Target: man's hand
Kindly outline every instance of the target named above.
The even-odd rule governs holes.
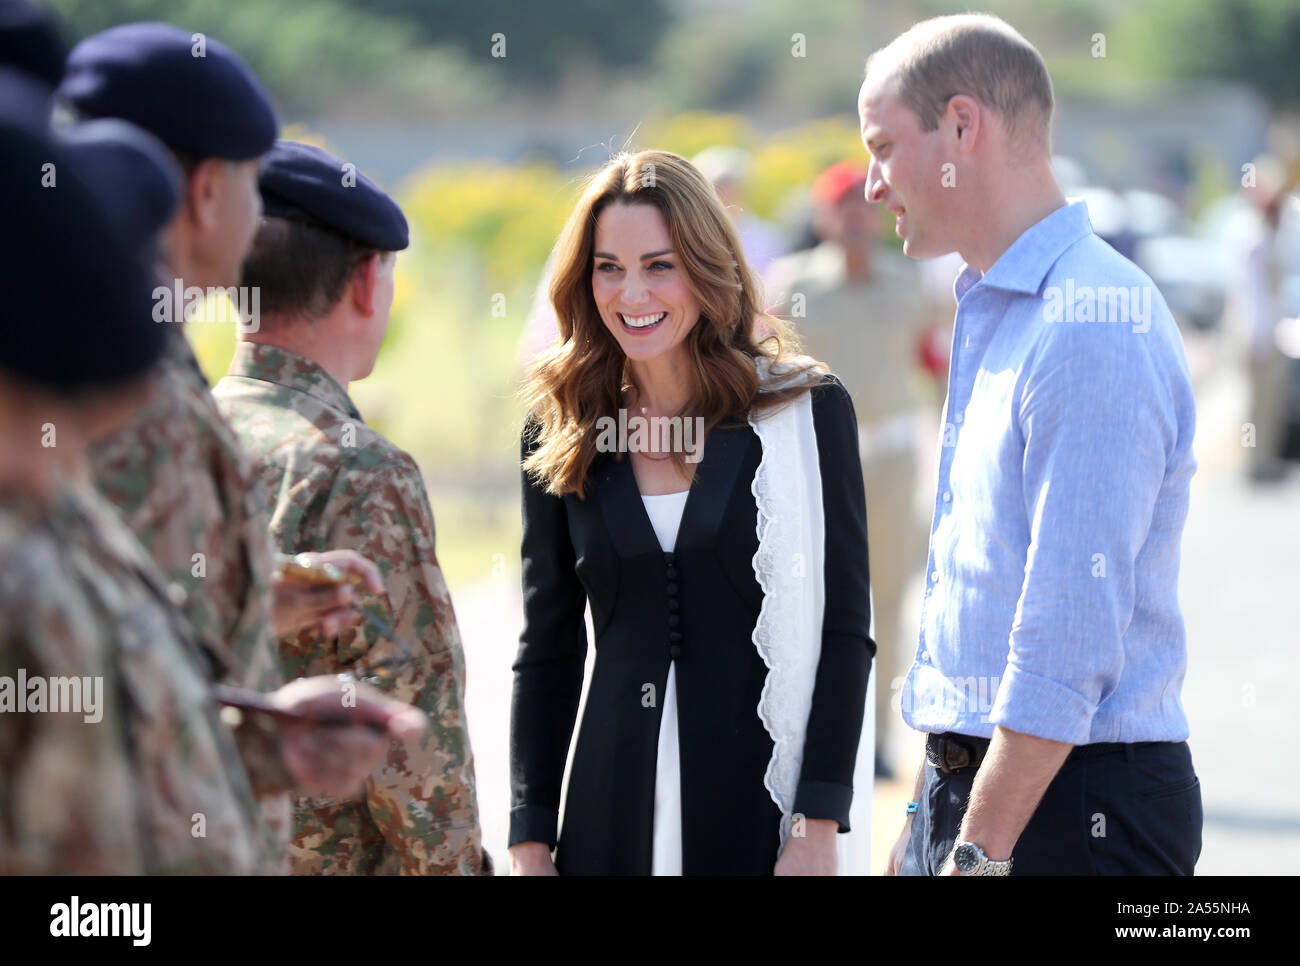
[[[1016,843],[1038,806],[1047,788],[1074,747],[1068,744],[1013,731],[997,725],[993,738],[973,784],[969,802],[957,840],[972,842],[980,846],[990,859],[1001,860],[1011,856]]]
[[[510,872],[511,876],[558,876],[559,874],[552,860],[549,846],[541,842],[521,842],[509,848]]]
[[[787,841],[776,863],[773,874],[777,876],[815,876],[822,875],[833,876],[837,874],[836,836],[839,824],[834,820],[816,819],[805,819],[805,835],[797,837],[792,835]]]
[[[324,637],[332,637],[361,619],[352,606],[355,597],[353,588],[347,584],[334,585],[315,582],[300,577],[288,576],[278,571],[272,575],[273,607],[272,629],[277,636],[287,636],[317,625]],[[384,589],[377,566],[354,550],[341,549],[317,553],[300,554],[319,564],[328,563],[342,571],[359,576],[372,593],[381,594]]]
[[[284,711],[334,721],[341,719],[355,724],[292,723],[281,720],[281,752],[286,767],[300,793],[338,798],[355,798],[363,791],[365,778],[384,760],[392,741],[417,740],[427,729],[427,718],[421,710],[390,699],[370,687],[326,676],[294,680],[269,696]]]

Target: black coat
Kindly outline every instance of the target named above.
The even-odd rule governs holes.
[[[555,846],[562,778],[581,691],[586,649],[584,606],[590,601],[597,654],[569,782],[556,862],[561,874],[650,874],[660,708],[671,660],[677,663],[684,874],[771,874],[779,847],[780,813],[762,783],[773,745],[756,712],[767,671],[751,640],[763,597],[751,565],[758,545],[752,484],[762,445],[750,426],[711,429],[682,517],[674,553],[663,554],[642,503],[630,460],[602,453],[592,465],[586,497],[553,497],[524,476],[522,554],[525,625],[514,669],[511,733],[512,805],[509,844],[538,840]],[[825,610],[822,645],[794,812],[836,821],[847,831],[854,768],[874,644],[868,636],[870,613],[865,502],[853,406],[842,384],[833,379],[812,389],[825,517]],[[654,703],[642,699],[653,685]]]

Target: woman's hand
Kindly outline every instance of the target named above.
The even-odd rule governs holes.
[[[510,875],[515,876],[558,876],[558,872],[552,860],[549,846],[541,842],[523,842],[509,848],[510,864]]]
[[[891,849],[884,872],[884,876],[901,876],[901,869],[910,841],[913,819],[913,815],[908,814],[905,819],[901,833]]]
[[[837,865],[836,836],[839,824],[834,820],[807,819],[804,826],[805,835],[797,837],[792,835],[787,841],[777,861],[774,871],[775,876],[792,876],[837,875]]]

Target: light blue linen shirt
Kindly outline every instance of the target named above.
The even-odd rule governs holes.
[[[1180,695],[1186,664],[1185,633],[1177,596],[1181,538],[1193,472],[1194,403],[1181,335],[1151,279],[1093,233],[1082,201],[1060,208],[1023,233],[984,275],[966,265],[955,283],[957,308],[919,645],[900,697],[905,721],[917,730],[992,737],[995,726],[1072,744],[1186,740],[1189,730]]]

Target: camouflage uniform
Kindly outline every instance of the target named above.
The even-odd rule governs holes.
[[[0,729],[0,874],[245,874],[262,868],[262,822],[237,741],[222,721],[210,691],[213,665],[187,623],[175,610],[152,561],[109,505],[91,490],[67,486],[49,508],[18,500],[0,507],[0,611],[6,618],[0,633],[0,675],[15,681],[21,668],[29,680],[57,676],[100,677],[103,682],[99,722],[87,722],[82,712],[5,711]],[[261,788],[285,788],[287,777],[280,764],[278,774],[261,771]]]
[[[167,352],[151,378],[149,396],[129,424],[91,453],[96,487],[118,510],[168,582],[168,592],[210,651],[224,663],[223,681],[266,692],[283,684],[271,629],[271,552],[266,529],[265,497],[255,483],[253,465],[216,407],[205,377],[180,329],[174,327]],[[288,872],[287,844],[291,807],[287,795],[263,800],[269,835],[264,872]]]
[[[298,802],[292,848],[294,874],[482,874],[492,870],[480,842],[473,763],[464,714],[464,659],[453,607],[435,555],[433,516],[420,474],[412,458],[366,425],[344,389],[315,362],[271,346],[240,343],[229,373],[214,389],[218,404],[260,466],[262,480],[273,499],[271,538],[286,552],[318,551],[336,547],[354,548],[379,566],[387,594],[376,610],[418,653],[380,689],[423,710],[430,716],[431,732],[418,743],[393,748],[385,765],[370,777],[362,803],[306,798]],[[326,641],[313,630],[279,642],[287,677],[331,673],[401,654],[399,647],[365,623]]]

